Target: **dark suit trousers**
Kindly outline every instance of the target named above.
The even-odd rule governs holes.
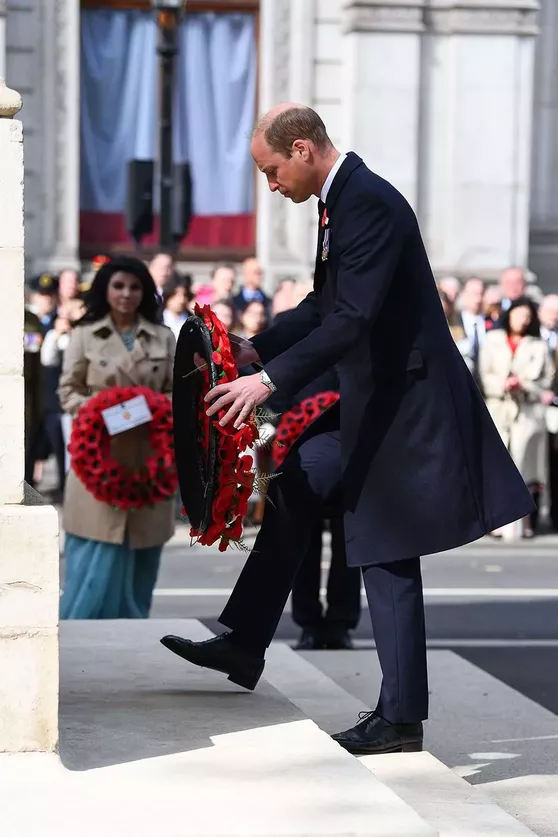
[[[302,628],[319,629],[325,621],[326,625],[352,630],[358,626],[361,609],[360,601],[361,585],[360,567],[347,567],[343,523],[342,518],[330,518],[329,525],[331,536],[331,558],[326,591],[327,607],[324,614],[320,598],[323,521],[319,520],[311,533],[309,546],[297,573],[292,591],[292,614],[294,622]]]
[[[233,631],[239,642],[256,651],[263,653],[272,640],[299,568],[308,548],[312,533],[325,508],[336,504],[340,498],[341,464],[340,433],[335,430],[314,435],[289,454],[281,467],[281,474],[270,483],[270,495],[260,532],[219,621]],[[415,722],[426,718],[428,713],[428,695],[423,596],[419,557],[382,564],[364,565],[362,569],[377,650],[383,677],[377,709],[380,715],[392,722]],[[373,543],[370,548],[373,559]]]

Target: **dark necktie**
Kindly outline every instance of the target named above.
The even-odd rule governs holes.
[[[320,223],[321,224],[323,216],[324,211],[326,207],[325,203],[320,199],[318,201],[318,211]]]
[[[472,354],[474,363],[476,364],[478,360],[480,348],[480,344],[478,330],[478,322],[475,320],[473,328]]]

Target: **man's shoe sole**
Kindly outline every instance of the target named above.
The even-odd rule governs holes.
[[[422,752],[423,748],[423,742],[407,742],[403,744],[396,744],[383,748],[373,748],[364,746],[358,747],[346,742],[344,743],[334,738],[332,739],[348,752],[356,756],[369,755],[375,755],[393,753]]]

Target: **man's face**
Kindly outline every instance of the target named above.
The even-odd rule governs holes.
[[[502,272],[500,279],[500,287],[503,297],[513,301],[521,297],[524,293],[526,285],[522,269],[511,268]]]
[[[309,199],[313,193],[315,184],[312,163],[312,155],[307,145],[303,142],[304,147],[296,151],[289,157],[274,151],[269,147],[262,135],[258,135],[252,140],[251,153],[257,167],[266,175],[270,191],[275,192],[279,191],[284,197],[289,198],[295,203],[302,203]]]
[[[484,290],[484,286],[482,280],[470,279],[465,285],[462,293],[461,302],[463,310],[471,313],[477,315],[480,313],[482,306]]]
[[[160,253],[154,257],[149,266],[150,272],[155,283],[158,288],[162,288],[172,275],[174,266],[172,257],[168,254]]]
[[[551,331],[558,329],[558,297],[554,298],[548,298],[543,300],[539,309],[539,318],[542,325],[546,328]]]
[[[216,300],[227,299],[231,296],[235,280],[235,275],[233,270],[227,267],[222,267],[217,269],[212,279],[212,283],[214,290],[214,295]]]
[[[248,258],[243,264],[243,284],[247,289],[256,290],[260,288],[262,283],[263,273],[258,261],[254,258]]]

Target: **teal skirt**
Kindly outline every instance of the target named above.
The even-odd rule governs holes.
[[[65,540],[66,575],[60,613],[61,619],[127,619],[148,618],[159,568],[162,546],[140,549],[131,549],[126,540],[123,544],[113,544],[81,538],[67,533]]]

